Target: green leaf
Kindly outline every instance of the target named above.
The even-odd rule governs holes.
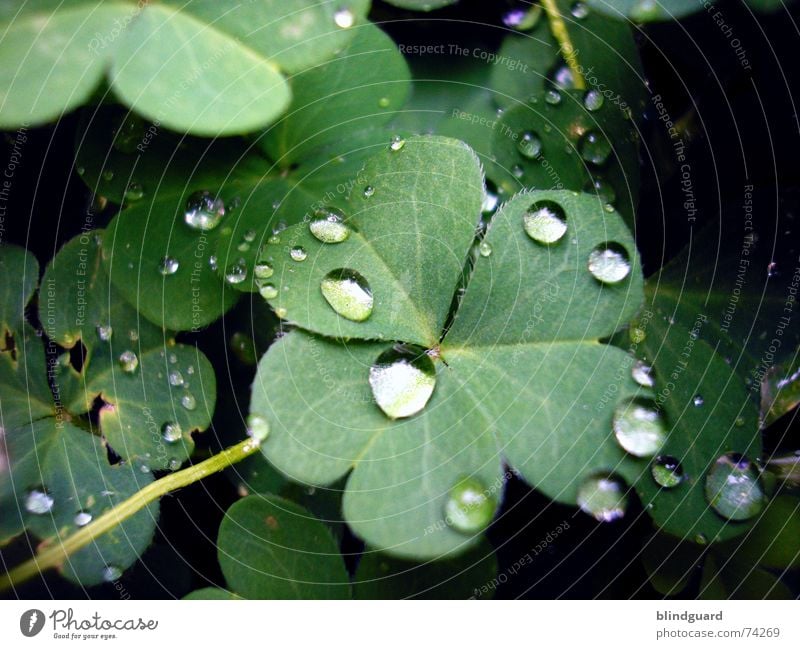
[[[229,508],[221,524],[217,543],[219,562],[229,587],[238,594],[247,599],[343,599],[350,597],[350,585],[343,561],[331,534],[324,525],[312,517],[307,511],[290,501],[271,495],[259,495],[243,498]]]
[[[772,367],[768,370],[761,383],[761,414],[763,425],[768,426],[796,407],[800,401],[800,361],[796,352],[794,357],[790,360]]]
[[[660,593],[667,596],[677,596],[687,588],[695,570],[702,564],[703,550],[702,546],[661,533],[656,533],[648,539],[642,550],[641,555],[642,562],[652,586]]]
[[[83,524],[121,502],[152,481],[152,475],[139,472],[134,466],[126,464],[112,466],[108,464],[106,448],[99,438],[59,419],[48,418],[9,432],[10,455],[13,468],[13,487],[17,500],[17,511],[23,514],[26,527],[45,543],[58,543],[60,539],[74,532]],[[158,514],[158,504],[154,502],[68,558],[61,570],[65,577],[85,587],[115,579],[138,558],[152,539]],[[52,504],[35,513],[29,505],[33,489],[47,496]]]
[[[24,319],[24,310],[37,288],[39,277],[39,266],[35,257],[25,249],[14,245],[5,244],[0,247],[0,273],[4,279],[0,289],[0,327],[3,333],[15,334],[20,332],[23,327]]]
[[[242,3],[235,0],[200,0],[189,4],[175,1],[143,5],[130,1],[110,2],[99,6],[93,0],[78,0],[70,3],[28,2],[21,12],[3,11],[1,26],[7,46],[1,59],[5,92],[0,126],[46,122],[87,101],[108,67],[112,89],[127,105],[149,118],[174,129],[212,136],[257,130],[277,118],[290,103],[290,90],[282,72],[293,73],[326,60],[347,44],[354,34],[350,27],[364,19],[370,0],[353,0],[344,12],[337,2],[304,0],[287,5],[276,0]]]
[[[241,598],[234,593],[219,588],[207,587],[193,591],[182,598],[184,600],[237,600]]]
[[[299,224],[280,234],[280,243],[266,245],[264,258],[276,268],[272,283],[281,289],[270,303],[290,321],[310,330],[337,337],[384,338],[435,345],[447,315],[456,281],[461,273],[466,252],[473,239],[482,200],[482,181],[478,159],[469,148],[457,141],[436,137],[417,137],[408,139],[398,151],[387,148],[375,156],[360,175],[361,185],[353,187],[346,216],[351,233],[344,242],[327,245],[312,235],[307,224]],[[372,315],[364,322],[353,322],[334,311],[320,290],[323,278],[336,269],[348,269],[361,274],[371,288],[374,304]],[[307,258],[301,262],[291,261],[289,252],[296,247],[304,248]],[[365,196],[365,186],[371,187],[372,192]]]
[[[374,128],[387,122],[405,101],[409,90],[409,70],[404,58],[390,37],[373,24],[368,23],[355,29],[355,36],[348,46],[332,59],[296,75],[291,80],[293,99],[286,116],[268,130],[263,146],[270,156],[284,167],[305,158],[316,149],[332,141],[346,142],[355,131]],[[342,152],[351,151],[350,147],[343,148]]]
[[[397,559],[368,549],[361,559],[355,576],[354,595],[356,599],[445,599],[449,600],[477,598],[483,587],[491,582],[497,571],[497,563],[493,548],[485,541],[455,559],[443,561],[433,561],[421,564]]]
[[[642,23],[678,20],[693,13],[698,12],[704,8],[704,4],[695,0],[635,0],[586,0],[587,4],[599,11],[617,19],[623,19],[628,18],[633,21]],[[714,4],[714,0],[709,0],[708,5]]]
[[[450,5],[455,4],[459,0],[386,0],[387,3],[403,9],[426,12],[441,8]]]
[[[784,582],[777,576],[758,567],[714,555],[706,558],[701,580],[699,598],[719,600],[726,599],[761,600],[768,599],[783,600],[792,599],[792,592]]]

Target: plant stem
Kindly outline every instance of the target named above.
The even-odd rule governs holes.
[[[247,439],[197,464],[182,470],[165,476],[149,484],[71,535],[40,551],[36,556],[13,569],[7,574],[0,577],[0,592],[22,583],[48,569],[60,566],[68,557],[131,517],[150,503],[170,492],[189,485],[238,462],[253,454],[259,447],[259,443],[252,439]]]
[[[582,90],[586,88],[585,81],[577,60],[577,53],[572,43],[566,26],[555,0],[542,0],[542,4],[547,15],[551,31],[559,46],[560,51],[572,73],[574,89]]]

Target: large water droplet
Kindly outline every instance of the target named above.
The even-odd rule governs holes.
[[[170,385],[174,387],[178,387],[184,385],[184,379],[182,373],[178,370],[174,370],[169,373],[168,380]]]
[[[182,430],[180,425],[175,422],[165,422],[161,429],[163,439],[170,444],[178,441],[182,438]]]
[[[29,513],[40,515],[48,513],[52,510],[54,503],[54,498],[44,490],[34,489],[27,494],[25,502],[25,508]]]
[[[475,534],[486,528],[493,518],[496,503],[479,479],[467,477],[460,480],[451,490],[444,507],[445,520],[449,526],[459,532],[466,534]]]
[[[74,524],[78,527],[82,527],[90,523],[93,519],[92,514],[86,511],[79,511],[75,516],[73,520]]]
[[[321,281],[321,291],[328,304],[341,316],[347,319],[358,322],[364,321],[371,315],[373,308],[373,298],[370,286],[365,278],[359,272],[349,269],[341,268],[330,271]]]
[[[629,453],[638,457],[648,457],[653,455],[661,449],[666,437],[666,425],[654,402],[648,399],[636,398],[621,403],[617,406],[613,418],[613,430],[620,445]]]
[[[173,257],[165,256],[160,261],[158,269],[160,273],[165,276],[169,276],[175,274],[179,268],[179,264],[178,260]]]
[[[290,256],[293,261],[300,262],[304,261],[307,257],[307,253],[305,249],[301,246],[294,246],[290,251]]]
[[[432,360],[423,349],[413,346],[396,345],[379,356],[369,371],[369,381],[376,403],[387,416],[393,419],[408,417],[417,413],[423,409],[432,395],[436,381],[436,371]]]
[[[706,476],[705,489],[706,498],[713,509],[724,518],[737,521],[749,519],[758,514],[763,508],[765,499],[758,472],[751,462],[740,455],[731,453],[719,457]]]
[[[347,239],[350,233],[350,229],[345,223],[345,214],[336,208],[324,208],[326,209],[316,211],[313,220],[309,223],[309,228],[311,232],[316,238],[324,243],[339,243]]]
[[[590,89],[584,96],[584,107],[589,111],[597,111],[603,106],[604,100],[604,95],[595,89]]]
[[[679,485],[684,479],[684,472],[678,460],[671,456],[658,456],[654,461],[651,467],[651,473],[653,478],[658,485],[665,488],[673,488]]]
[[[194,229],[204,231],[212,230],[218,226],[225,214],[225,208],[223,200],[213,196],[209,191],[199,191],[194,193],[188,198],[184,217],[185,223]]]
[[[641,361],[637,360],[634,364],[631,371],[632,377],[636,383],[643,387],[653,388],[655,384],[652,367]]]
[[[532,131],[525,131],[522,135],[518,144],[518,152],[524,157],[528,159],[535,159],[542,153],[542,142],[538,135]]]
[[[268,420],[263,416],[252,412],[247,419],[247,431],[248,435],[260,443],[266,439],[270,431],[270,426]]]
[[[627,498],[625,486],[618,478],[601,475],[594,475],[586,479],[579,488],[577,496],[577,502],[581,510],[602,522],[612,522],[623,517],[627,508]]]
[[[136,371],[139,363],[138,358],[134,352],[130,350],[126,350],[121,353],[118,359],[119,364],[122,370],[127,373],[132,373]]]
[[[593,131],[588,131],[582,138],[579,143],[579,150],[582,157],[585,161],[598,166],[605,164],[609,157],[612,151],[612,146],[606,137],[600,133]]]
[[[260,262],[255,265],[254,270],[254,275],[256,279],[268,279],[273,275],[274,271],[273,267],[269,264],[265,262]]]
[[[627,252],[621,245],[611,243],[598,246],[590,253],[588,261],[588,270],[598,281],[608,284],[614,284],[620,282],[629,275],[631,268]]]
[[[523,225],[526,233],[535,241],[542,244],[551,244],[560,240],[566,232],[567,228],[565,213],[561,206],[552,201],[538,201],[531,206],[523,216]]]
[[[347,29],[353,26],[355,22],[355,16],[349,8],[344,7],[337,10],[334,14],[334,21],[337,27],[344,29]]]

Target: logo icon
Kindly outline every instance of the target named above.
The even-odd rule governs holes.
[[[31,609],[24,612],[20,619],[20,629],[23,635],[27,637],[32,637],[40,633],[44,626],[45,622],[45,615],[41,610],[35,609]]]

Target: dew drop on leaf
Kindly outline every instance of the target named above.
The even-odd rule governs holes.
[[[122,575],[122,570],[114,565],[109,565],[104,568],[102,573],[102,577],[105,582],[113,582],[119,579]]]
[[[553,105],[557,105],[561,103],[562,99],[561,93],[555,89],[548,89],[545,94],[545,100],[547,104]]]
[[[393,136],[390,143],[390,150],[396,152],[401,150],[405,145],[405,141],[402,137],[398,136]]]
[[[603,105],[604,101],[604,97],[602,93],[595,89],[591,89],[585,93],[583,102],[585,108],[589,111],[598,111]]]
[[[196,409],[196,401],[194,396],[190,394],[186,394],[181,397],[180,402],[183,408],[190,411]]]
[[[436,382],[436,371],[430,356],[421,348],[414,346],[397,345],[379,355],[369,370],[369,382],[376,403],[389,418],[394,419],[409,417],[421,411],[425,406],[433,393]]]
[[[136,371],[139,363],[138,358],[134,352],[130,350],[126,350],[121,353],[118,359],[119,364],[122,370],[127,373],[132,373]]]
[[[445,522],[456,531],[466,534],[475,534],[486,528],[493,518],[496,503],[482,483],[477,478],[467,477],[460,480],[451,490],[444,507]]]
[[[631,373],[632,377],[636,383],[643,387],[653,388],[655,384],[652,367],[642,361],[637,360],[632,367]]]
[[[523,224],[525,231],[530,238],[541,244],[551,244],[560,240],[566,232],[567,228],[565,213],[561,206],[552,201],[540,201],[533,204],[523,216]]]
[[[490,244],[486,241],[482,241],[479,245],[479,252],[482,257],[489,257],[492,253],[492,248]]]
[[[321,281],[321,290],[324,298],[337,314],[345,318],[357,322],[365,321],[372,313],[373,307],[373,298],[370,286],[365,278],[359,273],[350,269],[341,268],[330,271]]]
[[[83,527],[91,522],[93,518],[89,512],[83,511],[79,511],[75,516],[73,520],[74,524],[79,527]]]
[[[542,153],[542,142],[538,135],[533,131],[525,131],[522,135],[518,144],[518,151],[525,159],[535,159]]]
[[[746,520],[758,514],[763,509],[765,496],[756,467],[746,458],[738,454],[730,453],[719,457],[706,475],[705,488],[705,495],[712,508],[724,518],[737,521]]]
[[[348,237],[350,233],[350,229],[345,223],[345,216],[343,212],[335,208],[330,207],[315,211],[314,217],[309,224],[309,228],[313,236],[323,243],[339,243],[345,241]]]
[[[363,194],[365,198],[369,198],[373,196],[375,192],[374,186],[368,185],[363,189]]]
[[[166,256],[161,259],[158,267],[159,273],[164,276],[169,276],[175,274],[179,268],[179,264],[178,260],[173,257]]]
[[[128,184],[124,193],[124,199],[131,202],[141,200],[144,196],[144,188],[140,183],[136,182],[132,182]]]
[[[586,479],[579,488],[577,496],[577,502],[581,510],[602,522],[613,522],[623,517],[626,511],[628,500],[624,483],[614,476],[594,475]]]
[[[111,340],[113,334],[113,330],[111,326],[107,325],[98,325],[96,328],[96,332],[99,339],[104,342],[107,342]]]
[[[225,279],[229,284],[234,285],[242,283],[246,278],[246,268],[244,264],[239,262],[229,265],[225,272]]]
[[[182,438],[182,430],[179,424],[172,422],[167,422],[163,424],[161,431],[163,439],[170,444],[178,441]]]
[[[588,269],[594,278],[605,284],[614,284],[620,282],[630,274],[631,268],[627,252],[620,245],[613,244],[603,244],[597,247],[589,254]]]
[[[696,407],[700,407],[704,405],[704,398],[700,395],[699,394],[694,396],[692,401],[694,406]]]
[[[263,442],[267,437],[270,431],[269,421],[263,416],[252,412],[247,418],[247,434],[259,443]]]
[[[679,485],[684,479],[684,472],[678,460],[671,456],[657,456],[651,467],[651,474],[655,482],[660,486],[664,488],[673,488]]]
[[[278,296],[278,291],[274,284],[268,283],[262,285],[259,289],[259,293],[261,297],[268,300],[273,299]]]
[[[611,145],[607,138],[600,133],[593,131],[588,131],[581,139],[579,143],[579,150],[582,157],[586,162],[599,166],[606,163],[612,151]]]
[[[307,257],[307,252],[303,247],[299,246],[294,246],[290,251],[290,256],[293,261],[300,262],[304,261]]]
[[[631,19],[637,22],[646,22],[656,20],[662,17],[662,11],[657,0],[640,0],[631,8],[630,13]]]
[[[25,502],[25,508],[29,513],[40,515],[48,513],[52,510],[54,503],[54,498],[44,490],[38,489],[33,489],[27,494]]]
[[[256,279],[268,279],[273,275],[274,271],[273,267],[269,264],[264,262],[260,262],[255,265],[254,270],[254,275]]]
[[[570,12],[573,17],[579,20],[581,20],[587,17],[589,13],[589,8],[584,2],[578,1],[573,3],[570,9]]]
[[[613,429],[617,440],[624,450],[637,457],[650,457],[660,450],[665,440],[667,431],[664,421],[655,404],[651,399],[635,398],[620,403],[615,410],[613,418]]]
[[[184,379],[182,373],[178,370],[174,370],[169,373],[168,378],[169,384],[174,387],[178,387],[184,385]]]
[[[337,10],[334,14],[334,21],[337,27],[344,29],[347,29],[353,26],[355,21],[355,16],[351,10],[345,7]]]
[[[209,191],[199,191],[190,195],[187,201],[184,217],[185,223],[192,229],[203,231],[210,231],[217,227],[225,214],[225,208],[223,200],[213,196]]]

